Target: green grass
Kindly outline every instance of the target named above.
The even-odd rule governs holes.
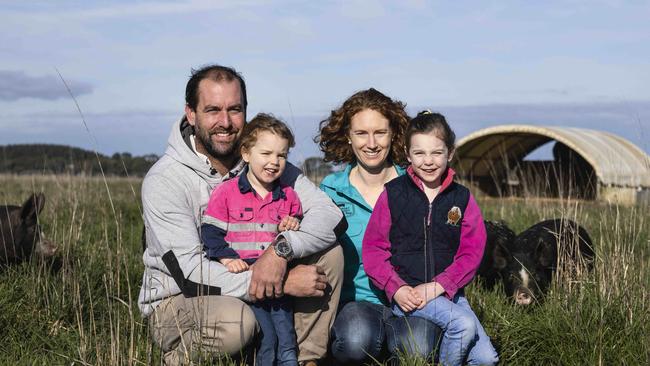
[[[21,204],[32,191],[45,191],[47,201],[41,220],[46,235],[61,245],[57,258],[61,269],[55,270],[35,261],[3,269],[0,275],[0,364],[48,365],[53,364],[105,364],[144,365],[161,364],[159,350],[150,344],[147,323],[141,319],[137,305],[142,270],[140,236],[142,225],[139,194],[140,180],[108,179],[108,185],[115,209],[111,205],[103,181],[98,178],[63,177],[59,176],[20,177],[0,176],[0,204]],[[650,280],[650,232],[648,208],[611,206],[598,203],[573,201],[490,199],[480,198],[479,203],[486,219],[505,220],[517,233],[543,219],[558,217],[572,218],[587,228],[596,246],[597,259],[594,270],[588,273],[558,272],[558,278],[545,302],[530,309],[517,308],[505,298],[501,288],[489,292],[473,284],[468,288],[468,298],[498,350],[503,364],[528,365],[650,365]],[[425,362],[404,356],[404,364],[419,365]]]

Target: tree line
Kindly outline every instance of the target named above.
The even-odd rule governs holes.
[[[17,145],[0,145],[0,173],[21,174],[52,174],[91,175],[100,175],[99,161],[105,174],[111,176],[126,176],[128,171],[128,176],[144,176],[149,169],[159,157],[154,154],[139,156],[132,156],[129,152],[118,153],[108,156],[79,148],[65,145],[39,144],[19,144]]]
[[[0,145],[0,173],[19,174],[63,174],[92,176],[101,174],[98,159],[105,174],[111,176],[126,176],[128,171],[128,176],[144,176],[152,165],[158,160],[159,156],[152,154],[140,156],[134,156],[127,152],[116,153],[111,156],[96,154],[92,151],[65,145],[41,144],[17,144],[15,145]],[[332,165],[323,161],[321,157],[311,157],[299,164],[306,176],[316,183],[320,182],[324,177],[333,171]]]

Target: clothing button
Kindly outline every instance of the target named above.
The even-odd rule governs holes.
[[[263,250],[266,248],[264,247],[266,246],[262,245],[259,247]]]

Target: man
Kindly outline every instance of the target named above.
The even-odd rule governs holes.
[[[140,311],[148,318],[153,340],[163,349],[165,362],[169,364],[186,363],[201,353],[238,354],[253,338],[256,328],[255,319],[250,309],[244,302],[289,295],[295,296],[295,325],[299,350],[299,361],[304,363],[322,358],[326,355],[329,330],[332,325],[339,299],[343,263],[341,248],[335,244],[336,233],[346,225],[338,208],[294,166],[289,164],[280,180],[295,188],[305,212],[299,231],[283,232],[247,272],[231,273],[217,261],[209,261],[204,255],[199,233],[201,217],[213,188],[224,181],[238,175],[245,166],[240,157],[238,144],[245,121],[247,104],[245,84],[241,76],[233,69],[213,64],[194,72],[187,84],[185,116],[173,126],[165,154],[149,171],[143,183],[142,194],[147,247],[143,255],[145,269],[139,299]],[[183,285],[186,281],[220,288],[221,295],[191,296]],[[162,258],[171,250],[180,268],[174,273],[173,266]]]

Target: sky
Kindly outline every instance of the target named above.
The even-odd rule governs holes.
[[[320,153],[311,139],[317,134],[318,123],[355,91],[373,87],[405,103],[411,115],[424,108],[444,113],[459,137],[489,126],[518,123],[589,128],[615,132],[650,153],[650,2],[646,1],[443,1],[410,0],[394,1],[253,1],[50,0],[0,1],[0,144],[35,143],[57,143],[95,149],[102,153],[163,154],[172,123],[183,115],[185,85],[192,69],[211,62],[234,67],[245,77],[249,94],[248,119],[260,112],[272,113],[288,122],[299,139],[290,157],[295,162]],[[85,118],[85,126],[58,73],[65,79]]]

